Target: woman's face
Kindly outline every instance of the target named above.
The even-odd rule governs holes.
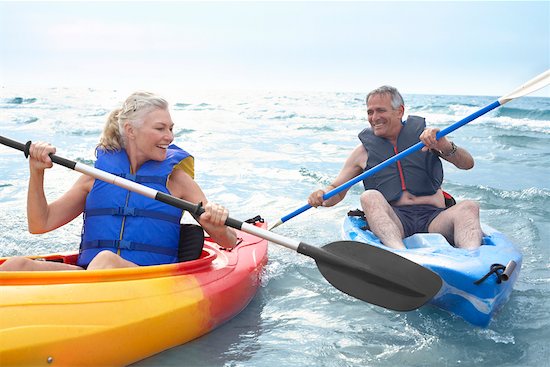
[[[135,151],[140,161],[144,162],[148,160],[163,161],[166,157],[168,147],[172,142],[174,138],[173,131],[174,124],[168,110],[157,109],[146,114],[142,125],[132,129],[136,149]]]

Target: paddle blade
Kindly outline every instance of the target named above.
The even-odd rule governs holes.
[[[344,260],[345,264],[341,264],[330,257],[318,256],[314,258],[322,275],[336,288],[354,297],[379,306],[398,311],[408,311],[413,310],[423,305],[434,297],[442,286],[442,280],[436,273],[390,251],[366,244],[352,241],[338,241],[319,248],[334,256]]]
[[[284,223],[280,220],[278,220],[278,221],[271,225],[268,229],[270,231],[275,228]]]
[[[550,69],[549,69],[530,80],[512,92],[498,99],[501,105],[506,103],[516,98],[530,94],[536,91],[549,85],[550,83]]]

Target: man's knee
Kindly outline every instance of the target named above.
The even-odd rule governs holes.
[[[370,189],[372,190],[367,190],[361,194],[360,199],[363,208],[366,209],[370,207],[376,206],[378,207],[380,203],[385,202],[387,202],[386,201],[383,195],[377,190],[374,190]]]
[[[480,207],[478,202],[468,200],[461,202],[457,204],[457,208],[459,208],[461,212],[461,213],[466,214],[479,218]]]

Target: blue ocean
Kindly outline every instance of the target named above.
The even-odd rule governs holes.
[[[510,300],[487,328],[478,328],[431,305],[410,312],[395,312],[360,301],[336,290],[320,275],[313,260],[275,244],[270,244],[269,259],[260,290],[246,309],[234,319],[204,337],[139,362],[135,366],[331,366],[550,366],[550,101],[550,97],[521,97],[451,133],[452,140],[472,153],[477,163],[471,171],[461,171],[446,163],[444,188],[458,200],[473,199],[480,203],[482,221],[506,234],[523,253],[523,266]],[[170,100],[175,129],[175,143],[195,155],[197,181],[210,199],[229,208],[231,217],[243,220],[259,215],[272,222],[305,204],[309,193],[328,184],[338,173],[346,157],[358,143],[357,135],[367,124],[364,93],[310,92],[205,92],[156,91]],[[18,141],[47,141],[57,146],[57,155],[89,164],[94,162],[94,149],[108,114],[132,91],[61,88],[0,88],[0,134]],[[0,145],[0,256],[40,254],[78,249],[82,222],[81,217],[53,232],[41,236],[27,233],[26,208],[28,165],[21,152]],[[349,192],[345,200],[335,207],[309,210],[275,229],[279,234],[319,246],[341,239],[341,224],[348,210],[357,208],[362,187],[356,184]],[[405,95],[406,114],[425,116],[429,125],[444,128],[494,101],[498,96]],[[78,173],[59,166],[46,172],[45,191],[50,200],[59,196],[78,178]]]

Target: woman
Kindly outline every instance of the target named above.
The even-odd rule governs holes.
[[[55,229],[69,222],[84,212],[84,224],[77,266],[53,262],[35,261],[22,257],[12,257],[0,266],[0,271],[13,270],[63,270],[121,268],[177,262],[181,210],[85,175],[81,176],[69,190],[49,205],[44,194],[44,170],[53,166],[49,155],[56,152],[55,147],[45,143],[33,143],[30,148],[29,168],[30,172],[27,207],[28,225],[30,233],[44,233]],[[136,92],[128,97],[121,108],[115,110],[110,114],[96,151],[97,159],[95,167],[137,182],[193,203],[203,202],[205,211],[199,218],[199,223],[221,247],[234,248],[237,239],[235,231],[224,225],[229,213],[224,207],[208,202],[200,187],[193,179],[192,157],[185,151],[171,144],[174,138],[172,121],[166,100],[149,92]]]

